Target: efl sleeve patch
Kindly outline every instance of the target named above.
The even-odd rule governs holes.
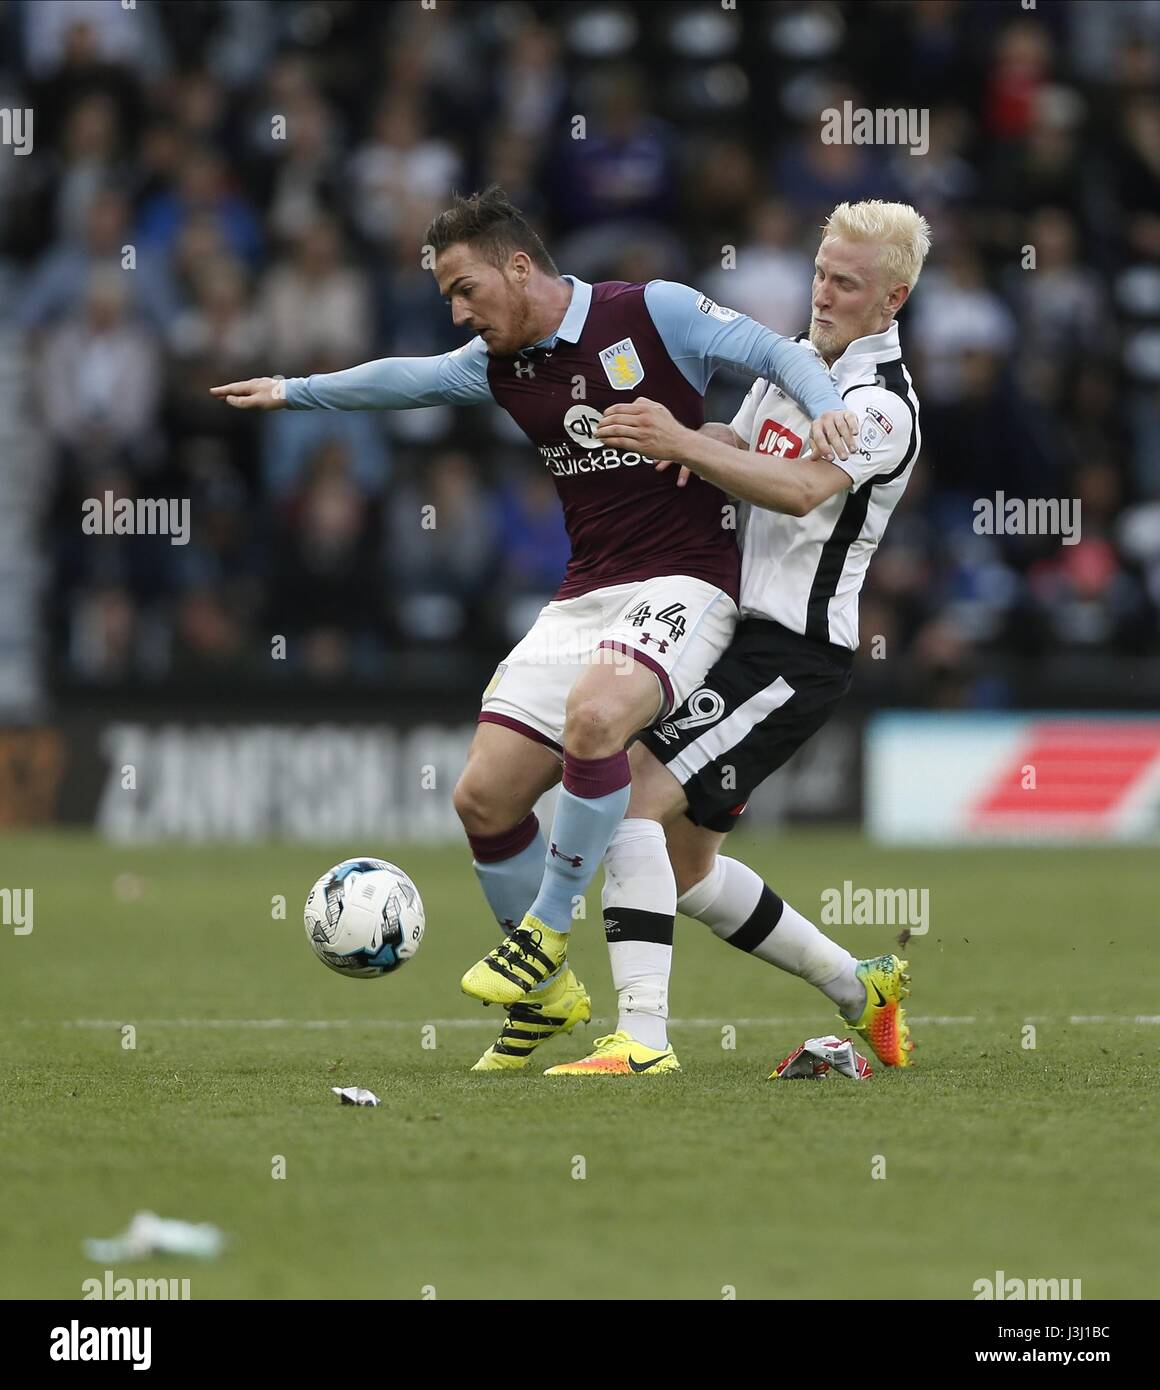
[[[740,317],[739,312],[720,305],[701,293],[697,300],[697,309],[702,313],[715,318],[723,322],[728,322]]]
[[[885,438],[893,432],[893,422],[885,413],[870,405],[867,409],[860,431],[859,438],[864,447],[872,450]]]
[[[881,476],[899,464],[905,455],[910,442],[911,431],[910,420],[905,414],[892,416],[883,407],[889,403],[884,392],[868,386],[852,392],[846,404],[861,418],[855,449],[847,460],[833,459],[836,464],[851,475],[855,492],[867,481]]]

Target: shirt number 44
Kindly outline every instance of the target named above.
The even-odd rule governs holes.
[[[642,634],[641,645],[647,645],[650,640],[657,642],[660,652],[664,652],[670,641],[677,642],[685,633],[687,624],[684,615],[686,608],[682,603],[672,603],[654,613],[648,601],[643,601],[631,609],[625,616],[627,621],[637,628],[644,627],[646,623],[662,624],[668,627],[670,634],[670,639],[658,637],[651,633]]]

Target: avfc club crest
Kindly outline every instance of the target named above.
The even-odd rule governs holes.
[[[645,374],[643,365],[630,337],[619,342],[603,349],[599,353],[599,359],[610,385],[616,390],[628,390],[639,384],[643,379]]]

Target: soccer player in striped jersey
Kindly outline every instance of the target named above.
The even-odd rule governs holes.
[[[722,939],[814,984],[839,1008],[843,1024],[858,1032],[886,1066],[907,1066],[912,1045],[901,1002],[907,993],[906,963],[891,955],[859,961],[778,896],[751,868],[718,852],[752,792],[824,723],[850,687],[852,655],[858,644],[858,596],[869,563],[913,470],[920,446],[917,398],[902,357],[895,317],[918,279],[930,242],[928,223],[909,205],[874,200],[837,206],[827,221],[815,262],[810,329],[799,349],[824,363],[860,426],[855,450],[847,460],[806,454],[805,418],[774,382],[757,381],[730,425],[706,425],[699,433],[678,424],[664,407],[645,399],[607,409],[597,433],[603,439],[682,467],[747,503],[741,538],[743,560],[739,623],[728,651],[683,704],[649,730],[632,749],[632,791],[628,813],[612,839],[605,861],[604,918],[620,1012],[616,1032],[598,1040],[591,1056],[548,1069],[551,1074],[659,1074],[679,1068],[667,1037],[667,997],[675,910],[704,922]]]
[[[477,335],[453,352],[434,357],[383,359],[342,371],[280,381],[266,376],[213,388],[213,393],[237,409],[406,409],[441,403],[498,403],[533,441],[561,499],[572,553],[560,590],[498,669],[484,693],[479,725],[454,796],[485,895],[508,936],[462,977],[466,994],[510,1008],[501,1036],[477,1063],[478,1070],[519,1069],[545,1040],[591,1016],[589,995],[566,962],[573,901],[585,892],[629,803],[628,739],[685,700],[726,647],[736,621],[740,564],[725,494],[699,477],[684,489],[637,450],[621,450],[595,437],[603,409],[648,391],[678,420],[696,429],[703,421],[703,394],[714,371],[727,364],[779,383],[802,408],[816,449],[845,458],[854,445],[853,418],[822,366],[773,331],[675,282],[586,284],[559,272],[540,239],[497,186],[456,201],[426,229],[435,278],[456,322]],[[547,845],[533,811],[537,799],[562,778],[563,785]]]

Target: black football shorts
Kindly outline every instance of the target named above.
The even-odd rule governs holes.
[[[688,801],[687,815],[696,824],[719,832],[733,829],[752,792],[823,725],[850,688],[853,652],[837,645],[800,635],[771,620],[742,618],[729,648],[709,671],[703,684],[676,710],[641,736],[641,740],[681,783]]]

